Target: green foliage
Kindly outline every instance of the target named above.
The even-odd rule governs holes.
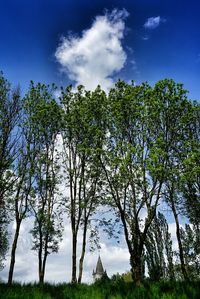
[[[132,282],[133,281],[131,272],[129,271],[130,272],[123,273],[120,277],[127,283]]]
[[[30,299],[81,299],[130,299],[198,299],[200,294],[199,282],[187,283],[174,283],[170,282],[151,283],[145,282],[143,286],[139,288],[132,283],[116,282],[112,281],[105,285],[104,283],[100,284],[87,285],[83,284],[79,285],[65,284],[56,285],[44,284],[43,286],[39,285],[32,285],[30,284],[26,285],[14,284],[8,287],[6,284],[0,284],[0,289],[2,298],[7,299]]]
[[[87,91],[80,85],[75,93],[70,86],[61,90],[60,102],[55,100],[56,87],[32,82],[27,93],[21,103],[18,90],[12,91],[9,83],[1,73],[0,78],[0,265],[8,248],[7,235],[8,211],[14,210],[16,222],[20,223],[27,214],[34,217],[34,226],[31,232],[33,237],[33,250],[38,251],[39,265],[39,277],[44,276],[47,254],[58,251],[59,243],[62,238],[62,210],[67,211],[70,220],[73,239],[72,281],[76,283],[76,250],[80,227],[83,231],[79,279],[81,280],[88,228],[98,244],[97,232],[100,226],[113,237],[113,228],[122,226],[130,256],[131,270],[134,281],[140,284],[144,277],[144,255],[146,249],[146,260],[151,280],[174,279],[174,271],[172,245],[166,219],[158,211],[159,205],[164,199],[173,212],[176,222],[181,265],[183,269],[185,259],[187,266],[187,270],[193,278],[199,277],[199,262],[194,259],[199,256],[199,248],[200,169],[199,165],[200,155],[200,104],[188,100],[183,85],[168,79],[157,82],[153,88],[147,82],[134,86],[119,80],[107,95],[99,86],[93,91]],[[125,284],[124,279],[116,277],[111,280],[102,280],[92,286],[60,286],[61,296],[76,298],[85,290],[82,298],[86,298],[91,291],[95,297],[129,298],[133,295],[148,298],[148,294],[162,299],[161,288],[170,288],[170,284],[147,284],[139,289],[132,284]],[[99,226],[92,227],[94,222],[91,216],[98,215],[99,207],[105,207],[113,210],[113,216],[118,222],[106,218],[98,219]],[[180,213],[188,217],[192,226],[186,226],[185,230],[178,229]],[[172,287],[174,294],[165,293],[163,298],[174,298],[176,288],[181,289],[182,285],[177,284]],[[67,191],[65,196],[59,194],[59,185],[63,181]],[[44,296],[52,296],[53,288],[49,286],[50,292]],[[45,286],[39,291],[44,292],[49,287]],[[58,152],[61,146],[63,149],[62,153]],[[40,296],[37,290],[34,296]],[[183,291],[180,298],[186,296]],[[179,270],[179,263],[175,270]],[[106,285],[102,291],[102,284]]]

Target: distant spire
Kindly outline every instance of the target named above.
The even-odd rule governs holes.
[[[96,267],[96,274],[102,275],[104,272],[103,266],[102,263],[100,256],[99,254],[99,256]]]
[[[107,272],[105,271],[104,270],[103,265],[101,260],[100,253],[99,255],[96,267],[96,271],[93,270],[93,275],[95,282],[98,278],[99,279]]]

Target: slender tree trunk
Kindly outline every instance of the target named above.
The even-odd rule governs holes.
[[[14,269],[15,263],[15,257],[17,245],[19,234],[21,224],[21,220],[19,219],[16,223],[16,228],[13,242],[12,246],[11,255],[10,265],[8,279],[8,284],[12,284],[13,278]]]
[[[48,245],[47,247],[48,241],[48,236],[47,234],[45,243],[45,247],[46,248],[42,249],[42,243],[40,243],[40,246],[38,254],[39,266],[39,283],[42,284],[44,283],[44,279],[45,275],[46,264],[48,252],[47,253],[48,249]],[[40,242],[42,242],[41,240],[40,238]]]
[[[38,255],[38,269],[39,279],[39,283],[43,283],[44,279],[44,276],[42,264],[42,241],[41,230],[40,232],[40,241]]]
[[[76,268],[77,252],[77,234],[73,229],[72,234],[72,277],[71,282],[73,283],[77,283],[76,272]]]
[[[78,283],[81,283],[82,279],[83,268],[83,264],[85,255],[86,243],[87,227],[87,223],[85,223],[84,227],[83,236],[82,247],[82,251],[79,263],[79,272]]]
[[[47,254],[48,248],[47,250],[48,246],[47,247],[48,239],[48,234],[46,237],[46,242],[43,256],[42,265],[40,273],[40,283],[42,283],[43,285],[44,281],[45,274],[46,264],[47,258],[48,252]]]
[[[41,262],[42,266],[39,273],[39,283],[42,284],[44,283],[45,271],[46,267],[47,253],[46,251],[44,254],[43,261]]]
[[[184,256],[182,244],[180,233],[180,226],[177,212],[176,211],[175,205],[173,201],[172,201],[171,205],[173,214],[175,219],[176,227],[176,234],[178,243],[179,251],[179,256],[181,264],[181,268],[182,274],[185,280],[187,280],[189,279],[187,273],[184,260]]]

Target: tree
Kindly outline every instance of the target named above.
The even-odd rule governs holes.
[[[189,121],[187,124],[187,132],[184,144],[185,151],[186,153],[181,161],[182,169],[180,180],[181,189],[182,195],[184,199],[184,204],[185,212],[190,221],[199,231],[200,236],[200,218],[199,214],[200,204],[200,168],[199,164],[200,156],[200,107],[199,103],[194,102],[191,108],[190,117]]]
[[[148,231],[155,216],[159,201],[164,198],[164,193],[170,172],[170,159],[173,159],[175,153],[181,153],[182,136],[178,129],[183,129],[183,124],[180,117],[176,120],[180,108],[183,116],[188,104],[186,93],[181,84],[177,84],[172,80],[162,80],[157,83],[153,89],[147,84],[143,84],[139,86],[132,86],[120,81],[116,84],[115,88],[110,91],[109,98],[109,103],[108,132],[102,164],[110,194],[121,219],[124,229],[125,238],[129,249],[133,279],[140,285],[142,277],[142,257],[147,236]],[[175,152],[174,144],[178,145]],[[177,122],[179,126],[173,127]]]
[[[83,231],[81,256],[79,263],[79,271],[78,282],[81,282],[83,269],[83,263],[85,254],[87,233],[90,221],[90,217],[96,208],[100,191],[100,181],[101,169],[99,159],[100,150],[102,147],[103,134],[102,125],[102,116],[106,95],[99,87],[93,92],[88,92],[84,90],[83,86],[79,86],[77,92],[72,93],[70,86],[62,94],[62,102],[64,114],[64,129],[62,133],[63,141],[63,153],[65,165],[65,170],[67,175],[66,180],[66,185],[70,194],[66,196],[67,212],[70,219],[72,234],[72,283],[77,283],[77,271],[76,267],[77,261],[77,237],[81,227]]]
[[[180,207],[182,203],[182,198],[178,196],[178,192],[175,186],[178,181],[177,177],[175,178],[174,174],[171,178],[171,181],[168,181],[167,185],[166,183],[166,193],[165,197],[169,206],[170,206],[172,212],[175,220],[176,228],[176,235],[178,243],[178,247],[179,249],[178,253],[181,265],[181,267],[182,277],[186,280],[188,280],[189,279],[186,267],[183,249],[181,238],[181,230],[180,221],[179,219],[181,211]]]
[[[38,255],[39,283],[43,283],[44,279],[47,257],[52,252],[57,252],[62,235],[62,223],[60,218],[61,214],[60,204],[60,197],[57,190],[59,181],[59,167],[57,163],[57,155],[56,150],[57,138],[60,131],[61,109],[54,99],[52,94],[55,90],[55,86],[50,87],[39,83],[36,86],[32,81],[31,83],[29,91],[25,98],[25,102],[26,112],[28,116],[27,122],[27,126],[30,126],[31,138],[31,149],[34,155],[34,159],[31,170],[33,173],[34,182],[30,202],[33,214],[35,218],[34,227],[31,232],[33,236],[33,247],[32,249],[37,251]]]
[[[147,237],[145,244],[146,251],[145,258],[147,263],[148,269],[148,273],[151,280],[155,281],[159,281],[163,279],[169,278],[170,280],[174,280],[173,258],[172,243],[171,236],[168,230],[168,225],[164,215],[159,212],[158,211],[158,215],[154,219],[152,223],[148,232]]]
[[[7,224],[7,220],[5,216],[4,210],[2,208],[0,211],[0,271],[2,270],[4,266],[3,262],[4,262],[6,254],[8,250],[8,239]]]
[[[18,134],[17,127],[20,110],[20,95],[19,89],[13,90],[12,91],[11,86],[8,81],[4,78],[2,73],[0,73],[0,245],[0,266],[3,267],[2,261],[5,257],[8,247],[8,240],[7,225],[9,221],[8,204],[8,200],[7,200],[12,193],[12,188],[15,178],[13,175],[15,164],[14,164],[16,157],[16,147],[18,139]]]
[[[31,148],[32,138],[31,133],[32,135],[31,129],[26,122],[26,114],[24,109],[20,124],[21,130],[21,134],[18,143],[17,150],[18,154],[15,163],[15,174],[16,179],[13,188],[12,198],[10,201],[10,208],[14,214],[15,226],[15,231],[13,240],[12,244],[10,264],[8,282],[10,284],[12,283],[15,263],[15,258],[18,240],[19,235],[22,222],[27,216],[30,209],[29,201],[33,183],[33,165],[36,155],[35,151]]]
[[[199,231],[197,231],[195,225],[192,229],[192,225],[188,224],[185,224],[185,229],[181,228],[180,233],[183,246],[183,250],[187,268],[187,271],[190,277],[190,279],[198,279],[200,276],[200,250],[199,235]]]
[[[185,154],[181,157],[180,161],[181,167],[181,172],[179,180],[181,197],[182,197],[182,213],[189,218],[190,224],[185,224],[185,231],[182,227],[180,230],[180,237],[182,244],[184,258],[185,258],[188,275],[194,279],[200,276],[200,218],[199,214],[200,204],[200,169],[199,165],[200,155],[200,149],[199,145],[200,141],[200,105],[196,102],[191,103],[189,118],[185,120],[186,131],[183,146]]]
[[[194,109],[194,103],[188,100],[186,96],[186,92],[183,88],[183,86],[179,84],[177,87],[177,92],[176,91],[176,85],[172,86],[170,91],[170,95],[177,93],[177,95],[177,97],[172,97],[171,107],[168,115],[166,115],[166,119],[168,118],[174,124],[170,128],[168,136],[171,146],[171,150],[168,157],[167,168],[168,174],[167,179],[165,182],[165,198],[167,202],[170,207],[174,217],[176,225],[176,234],[178,243],[179,253],[179,257],[181,265],[182,277],[186,280],[190,279],[189,278],[186,267],[183,248],[182,244],[181,235],[179,215],[183,213],[184,204],[185,200],[183,194],[183,190],[189,182],[190,175],[187,171],[185,166],[188,165],[189,157],[194,154],[193,150],[189,145],[193,144],[193,139],[192,135],[189,131],[193,123],[197,121],[197,118],[193,115]]]
[[[166,143],[165,136],[160,128],[161,127],[162,99],[158,97],[153,89],[147,84],[143,84],[139,86],[132,86],[119,81],[114,88],[110,92],[108,99],[109,103],[108,131],[105,146],[104,156],[101,162],[105,175],[107,184],[107,188],[115,206],[118,211],[124,230],[125,237],[130,255],[130,259],[133,277],[137,284],[140,284],[143,276],[143,258],[144,246],[149,228],[155,216],[158,203],[161,197],[161,193],[165,176],[166,150]],[[162,82],[159,82],[156,88],[161,87]],[[144,210],[147,214],[144,218]]]

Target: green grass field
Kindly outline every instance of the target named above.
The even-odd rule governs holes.
[[[0,298],[3,299],[57,299],[114,299],[148,299],[152,298],[159,299],[200,299],[200,282],[192,282],[188,283],[182,282],[165,282],[153,283],[145,282],[143,286],[137,287],[132,283],[127,283],[123,281],[113,281],[109,282],[103,281],[105,282],[100,282],[90,285],[83,284],[79,285],[63,284],[56,284],[58,285],[48,284],[41,285],[35,284],[14,284],[11,286],[1,283],[0,286]]]

